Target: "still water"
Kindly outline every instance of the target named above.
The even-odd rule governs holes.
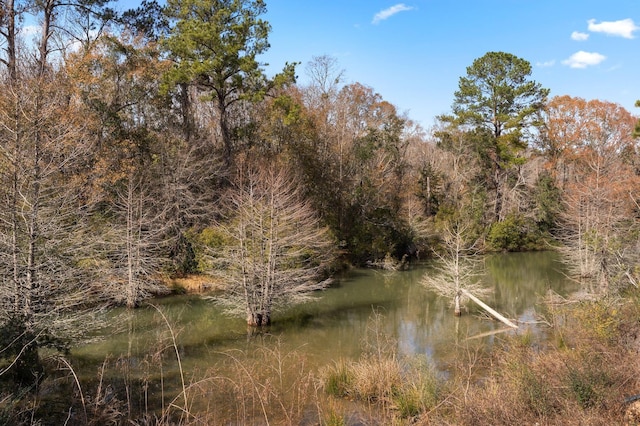
[[[325,291],[317,293],[311,301],[274,315],[274,324],[266,334],[284,350],[303,353],[311,366],[321,367],[335,360],[357,358],[371,336],[373,323],[395,342],[397,352],[404,355],[419,355],[431,360],[437,366],[444,363],[457,344],[479,335],[488,335],[479,339],[489,347],[501,335],[490,333],[506,328],[502,323],[489,319],[477,307],[470,304],[461,318],[455,317],[448,301],[430,292],[419,283],[425,273],[433,273],[427,263],[406,271],[392,272],[364,269],[351,271]],[[185,370],[213,368],[223,352],[238,349],[249,353],[255,345],[265,345],[264,334],[251,337],[242,318],[228,318],[211,301],[198,296],[176,296],[157,300],[153,303],[166,315],[168,325],[155,308],[145,307],[131,313],[113,312],[112,322],[99,341],[74,348],[71,353],[78,364],[86,367],[97,366],[107,357],[112,359],[122,357],[141,358],[161,345],[168,345],[169,325],[175,336]],[[550,289],[564,295],[576,289],[566,277],[558,255],[552,252],[494,254],[485,259],[482,283],[493,291],[484,301],[509,318],[522,322],[518,333],[528,332],[539,338],[544,338],[545,328],[536,324],[540,300]]]

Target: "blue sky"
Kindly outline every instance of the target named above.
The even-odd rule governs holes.
[[[269,11],[265,17],[273,27],[270,36],[271,49],[262,59],[270,64],[267,71],[275,72],[287,62],[302,62],[298,69],[299,82],[306,82],[305,64],[315,56],[328,55],[336,58],[341,68],[345,70],[346,82],[357,82],[370,86],[412,119],[427,127],[433,124],[435,116],[449,111],[459,79],[474,60],[489,51],[505,51],[527,60],[533,65],[532,78],[551,90],[551,96],[566,95],[617,102],[637,116],[640,110],[633,105],[640,95],[640,0],[406,0],[402,2],[375,0],[266,0]]]
[[[619,103],[635,115],[640,115],[640,108],[634,108],[635,100],[640,98],[640,0],[317,0],[266,0],[268,12],[264,18],[271,24],[270,49],[262,58],[270,74],[279,71],[286,62],[301,62],[297,73],[302,84],[306,82],[305,65],[315,56],[329,55],[335,58],[344,71],[347,83],[357,82],[370,86],[412,119],[429,128],[437,115],[449,112],[458,81],[475,59],[490,51],[504,51],[525,59],[533,65],[532,78],[551,90],[551,96],[567,95]],[[122,0],[114,4],[121,9],[139,4],[139,0]]]

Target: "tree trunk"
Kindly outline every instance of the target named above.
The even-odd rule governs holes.
[[[495,197],[494,212],[494,216],[493,220],[500,223],[503,219],[502,214],[504,193],[504,189],[502,184],[501,179],[503,173],[499,166],[495,166],[497,167],[493,178],[496,192]]]
[[[18,92],[18,88],[13,86],[13,94],[15,101],[13,108],[13,124],[14,128],[13,145],[13,160],[11,163],[11,188],[10,202],[11,216],[11,231],[12,271],[14,290],[14,308],[16,313],[21,312],[22,303],[21,296],[20,271],[19,226],[20,222],[18,205],[19,189],[19,167],[18,162],[19,152],[22,144],[21,133],[22,133],[20,120]],[[15,83],[14,79],[11,83]]]
[[[248,312],[247,317],[247,324],[252,327],[263,327],[270,326],[271,324],[270,312]]]
[[[496,311],[487,305],[479,299],[463,288],[461,291],[468,297],[484,309],[489,313],[502,322],[507,325],[514,328],[518,328],[518,326],[508,319],[500,314]]]
[[[190,142],[195,128],[191,100],[189,90],[189,85],[185,83],[179,83],[179,89],[180,109],[182,117],[183,133],[185,138],[187,142]]]
[[[135,287],[136,283],[136,279],[134,269],[134,236],[133,191],[131,177],[128,182],[127,203],[127,225],[126,245],[127,267],[127,293],[126,304],[127,308],[132,309],[136,307],[136,303],[137,291]]]
[[[4,11],[7,22],[7,28],[5,36],[7,45],[5,49],[7,53],[6,66],[7,64],[9,78],[11,83],[15,83],[17,79],[17,68],[16,37],[16,30],[15,25],[16,17],[15,0],[9,0],[6,6],[6,10]]]
[[[31,332],[35,313],[39,303],[40,285],[38,274],[38,265],[41,261],[37,258],[41,243],[40,240],[40,209],[41,187],[42,172],[41,167],[41,134],[42,130],[37,122],[35,126],[32,179],[31,206],[28,218],[28,241],[27,250],[26,281],[26,290],[24,312],[27,330]],[[39,92],[36,102],[36,116],[40,115],[41,107]]]
[[[45,0],[43,7],[43,17],[41,30],[42,32],[39,47],[39,55],[38,62],[39,68],[38,72],[40,77],[44,76],[47,67],[49,48],[49,40],[52,35],[51,29],[54,10],[56,5],[54,0]]]
[[[454,305],[455,303],[454,311],[454,315],[457,316],[461,316],[461,307],[460,305],[461,293],[459,292],[455,294],[454,301]]]
[[[217,101],[217,108],[219,116],[218,119],[218,124],[221,137],[223,144],[223,159],[226,167],[230,167],[231,165],[232,153],[233,155],[231,133],[229,127],[228,116],[228,112],[226,107],[225,98],[219,97]]]

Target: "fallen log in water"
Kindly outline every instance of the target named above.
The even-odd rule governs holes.
[[[493,309],[476,297],[469,292],[465,289],[461,289],[462,292],[473,301],[489,313],[502,322],[510,327],[514,328],[518,328],[518,325],[517,325]]]

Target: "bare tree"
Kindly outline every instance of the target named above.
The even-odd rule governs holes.
[[[440,262],[435,266],[436,274],[426,273],[421,283],[438,294],[451,299],[454,306],[454,315],[461,316],[461,305],[466,298],[470,299],[491,315],[508,326],[514,328],[518,327],[515,323],[508,319],[480,300],[477,296],[489,293],[489,289],[483,287],[478,281],[480,259],[477,255],[476,244],[469,237],[471,227],[469,221],[457,219],[446,223],[441,228],[443,247],[442,252],[435,252]]]
[[[129,308],[136,308],[142,300],[152,295],[165,293],[168,289],[162,284],[160,272],[167,259],[165,247],[169,244],[167,233],[168,224],[164,219],[164,209],[158,210],[156,201],[159,197],[150,190],[150,185],[143,174],[132,172],[118,184],[109,214],[111,218],[108,229],[101,235],[97,250],[101,268],[100,280],[101,286],[111,299],[124,304]]]
[[[4,41],[0,43],[6,55],[0,58],[0,62],[7,67],[7,71],[8,79],[13,82],[17,79],[17,63],[18,25],[25,7],[19,1],[11,0],[0,2],[0,36]]]
[[[637,143],[632,136],[636,119],[618,104],[595,100],[589,101],[565,96],[553,99],[547,111],[544,140],[550,165],[557,166],[559,156],[563,159],[561,173],[556,173],[556,178],[563,189],[564,209],[561,220],[565,256],[573,267],[573,275],[591,286],[590,291],[605,293],[627,285],[635,265],[632,232],[634,221],[635,200],[638,184],[638,176],[629,160],[629,153],[637,152]]]
[[[329,283],[322,279],[322,273],[333,259],[332,242],[326,228],[322,227],[310,205],[302,199],[297,188],[285,172],[272,167],[261,170],[250,169],[240,176],[237,184],[229,198],[229,210],[231,214],[224,223],[217,226],[224,239],[222,250],[212,253],[215,268],[212,272],[222,275],[230,287],[219,301],[233,312],[245,310],[248,326],[265,326],[270,324],[272,311],[287,304],[303,301],[312,291],[322,289]]]
[[[315,88],[323,95],[328,97],[336,94],[339,86],[344,80],[345,72],[343,69],[339,69],[339,64],[337,58],[327,55],[313,56],[312,59],[307,65],[305,70],[311,82],[311,86]]]
[[[442,251],[434,251],[438,259],[435,268],[435,275],[428,271],[422,279],[422,284],[441,296],[451,299],[454,307],[454,315],[461,316],[461,305],[466,297],[465,291],[479,295],[487,293],[487,289],[478,284],[479,266],[480,261],[475,242],[469,241],[469,235],[471,227],[471,223],[460,220],[454,220],[445,223],[441,226],[442,244]]]
[[[339,64],[336,58],[328,55],[314,56],[306,65],[305,72],[309,80],[309,85],[303,91],[305,104],[319,115],[319,124],[325,126],[337,124],[337,117],[334,111],[337,98],[341,86],[344,82],[345,76],[345,71],[339,68]]]
[[[39,76],[39,68],[36,63],[32,68],[23,71],[18,80],[2,86],[0,94],[0,327],[8,333],[3,336],[23,336],[10,344],[27,345],[15,350],[9,348],[8,353],[19,355],[16,367],[33,380],[28,370],[38,362],[37,348],[73,336],[83,335],[90,324],[88,317],[101,299],[99,292],[93,285],[93,272],[86,261],[91,258],[86,236],[87,202],[83,177],[87,170],[86,158],[93,145],[93,138],[87,127],[92,118],[80,110],[80,104],[62,75],[57,75],[54,83]]]
[[[466,299],[471,299],[492,315],[508,325],[515,327],[515,325],[489,307],[476,297],[488,294],[489,290],[479,283],[480,267],[480,257],[482,234],[478,230],[477,193],[479,189],[474,181],[479,171],[479,166],[472,152],[467,148],[468,135],[454,128],[447,132],[436,132],[440,140],[440,148],[433,151],[431,159],[443,181],[442,207],[435,219],[435,227],[440,237],[440,244],[433,251],[437,259],[435,266],[435,273],[426,273],[422,280],[422,284],[436,293],[451,300],[454,307],[454,315],[461,316],[461,306]]]

